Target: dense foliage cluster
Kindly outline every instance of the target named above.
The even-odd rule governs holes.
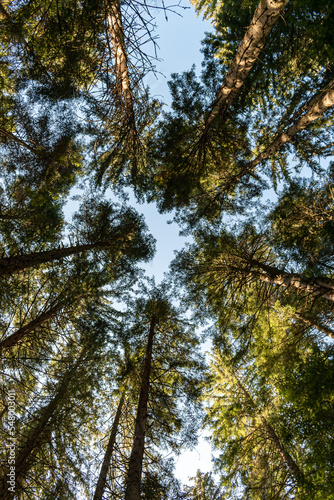
[[[197,12],[211,20],[214,30],[203,42],[203,68],[199,77],[193,67],[171,77],[172,108],[166,113],[144,85],[145,75],[154,70],[153,60],[144,50],[148,41],[154,44],[154,16],[157,9],[168,9],[163,2],[151,6],[144,0],[1,0],[0,5],[0,153],[0,259],[1,443],[0,499],[231,500],[334,500],[334,196],[332,159],[334,152],[334,4],[324,0],[220,0],[192,0]],[[141,215],[127,203],[128,189],[163,212],[173,211],[183,233],[192,236],[192,243],[178,253],[163,284],[156,285],[139,266],[153,257],[156,245]],[[210,431],[216,476],[198,471],[191,486],[181,485],[174,475],[171,456],[195,445],[200,427]],[[198,331],[205,324],[212,346],[209,362],[204,360]],[[70,198],[79,202],[70,221],[63,211]]]

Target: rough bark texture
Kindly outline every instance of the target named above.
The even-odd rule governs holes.
[[[308,278],[296,273],[289,273],[276,268],[257,262],[255,267],[262,269],[265,273],[250,271],[250,274],[258,278],[262,281],[287,287],[291,286],[297,289],[304,291],[313,295],[316,297],[321,297],[334,302],[334,291],[333,289],[334,281],[327,278]]]
[[[225,114],[231,104],[237,96],[246,78],[256,62],[269,34],[276,23],[281,16],[289,0],[274,1],[276,0],[261,0],[255,12],[250,25],[247,30],[235,56],[210,113],[206,119],[206,125],[209,126],[217,115],[221,117]]]
[[[57,312],[61,310],[65,305],[65,303],[60,302],[43,313],[39,316],[22,327],[16,331],[11,335],[3,340],[0,344],[0,353],[4,350],[9,349],[15,346],[23,340],[26,340],[26,337],[30,335],[36,328],[55,316]]]
[[[328,336],[334,339],[334,331],[326,325],[323,324],[308,318],[307,318],[301,314],[295,312],[295,316],[309,326],[313,327],[314,328]]]
[[[273,142],[252,161],[245,166],[240,173],[235,176],[223,186],[223,190],[228,190],[232,187],[242,178],[246,175],[252,173],[260,163],[264,161],[277,152],[282,146],[290,141],[293,137],[319,118],[334,105],[334,78],[330,83],[316,94],[303,108],[305,112],[286,131],[281,133]]]
[[[97,242],[99,243],[85,244],[50,250],[28,254],[24,254],[0,259],[0,276],[10,275],[19,271],[48,262],[59,260],[68,256],[91,250],[95,248],[103,248],[109,246],[109,242]]]
[[[129,125],[133,130],[135,127],[135,123],[133,105],[133,98],[131,89],[126,48],[125,45],[125,41],[120,4],[120,1],[115,1],[117,2],[107,6],[108,11],[107,20],[110,38],[112,45],[115,60],[116,72],[116,81],[118,92],[124,102],[125,107],[125,111]]]
[[[120,399],[118,406],[113,423],[109,440],[100,472],[99,478],[97,483],[95,492],[93,500],[102,500],[103,495],[105,487],[106,479],[108,470],[110,466],[110,463],[113,451],[120,418],[125,398],[125,394],[124,392]]]
[[[272,427],[263,416],[260,416],[260,419],[265,430],[271,441],[272,441],[283,460],[286,465],[292,474],[298,482],[302,482],[303,478],[303,474],[296,463],[291,456],[284,447],[276,433]],[[246,399],[253,408],[255,405],[253,400],[244,386],[239,380],[237,376],[233,373],[239,387]]]
[[[135,431],[133,444],[127,477],[125,500],[140,500],[140,491],[142,470],[142,466],[147,415],[148,400],[150,383],[150,376],[152,357],[152,350],[155,331],[155,319],[153,315],[151,320],[146,352],[144,368],[143,370],[141,388],[135,425]]]
[[[269,437],[274,444],[280,455],[290,471],[297,481],[297,482],[301,483],[303,480],[303,476],[298,466],[291,456],[287,451],[281,442],[274,430],[266,420],[264,417],[261,417],[261,420],[266,431]]]
[[[306,112],[292,125],[284,132],[277,137],[273,143],[269,146],[252,161],[250,165],[252,171],[256,166],[278,150],[286,143],[290,141],[295,135],[305,129],[306,127],[319,118],[329,109],[334,105],[334,79],[315,96],[310,100],[306,106]]]
[[[59,405],[63,401],[70,383],[74,376],[79,365],[82,361],[84,357],[85,352],[83,349],[80,355],[76,362],[67,373],[60,384],[56,393],[50,402],[38,415],[36,419],[37,424],[29,433],[26,437],[24,445],[18,450],[16,450],[15,465],[15,477],[16,487],[14,496],[8,489],[7,480],[7,476],[3,477],[0,486],[0,500],[12,500],[19,490],[21,482],[35,461],[35,457],[32,456],[35,449],[38,448],[43,431],[47,428]],[[7,470],[3,472],[6,474]]]
[[[240,266],[228,263],[227,266],[233,273],[241,273],[244,275],[248,275],[252,279],[258,279],[264,282],[291,287],[304,291],[316,297],[321,297],[334,302],[334,280],[327,278],[317,278],[319,277],[309,278],[297,273],[290,273],[275,267],[253,259],[247,259],[235,257],[240,262]]]

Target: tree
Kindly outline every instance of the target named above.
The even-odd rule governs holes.
[[[248,494],[247,498],[283,498],[298,494],[305,495],[304,474],[287,448],[287,444],[282,441],[274,427],[280,416],[280,404],[271,386],[270,379],[265,380],[252,368],[245,365],[242,369],[244,378],[248,378],[247,389],[245,380],[241,381],[240,369],[235,368],[223,353],[216,350],[212,365],[212,375],[211,388],[208,394],[209,405],[207,421],[213,431],[213,440],[216,446],[223,451],[216,461],[217,466],[222,473],[224,484],[229,494],[243,484]]]
[[[95,492],[94,496],[94,500],[101,500],[103,495],[107,474],[108,469],[114,449],[118,427],[125,398],[125,394],[122,394],[119,401],[113,423],[108,443],[103,461],[100,472],[99,478],[97,483]]]
[[[141,316],[139,325],[134,324],[134,328],[142,330],[147,325],[148,331],[144,362],[141,375],[140,392],[136,414],[134,436],[127,474],[125,498],[130,499],[140,497],[145,438],[147,430],[148,407],[153,419],[157,420],[158,425],[162,425],[163,433],[160,437],[171,435],[176,431],[180,431],[182,423],[176,403],[178,398],[181,406],[181,396],[183,391],[189,402],[196,401],[196,392],[193,385],[196,378],[196,372],[188,377],[183,375],[181,368],[186,365],[190,367],[196,365],[196,361],[191,356],[189,360],[184,359],[189,347],[183,344],[180,350],[180,360],[176,362],[170,358],[170,351],[174,352],[178,350],[177,342],[181,342],[182,334],[186,337],[186,332],[178,312],[171,304],[163,288],[152,290],[147,301],[140,300],[137,306]],[[159,378],[158,388],[151,387],[152,374]],[[194,347],[196,341],[188,337]],[[154,350],[160,355],[153,354]],[[173,390],[171,384],[175,385]],[[164,378],[166,387],[164,388]]]
[[[203,473],[199,470],[197,470],[196,477],[191,478],[194,483],[194,485],[190,487],[186,487],[186,495],[189,499],[196,500],[223,500],[223,495],[219,487],[217,487],[212,476],[212,473]]]
[[[266,0],[260,2],[255,12],[251,22],[240,45],[222,85],[219,90],[216,100],[206,119],[207,128],[214,119],[215,115],[219,114],[221,118],[226,116],[228,109],[238,94],[238,92],[259,56],[269,34],[271,30],[281,16],[288,1],[276,2],[271,2]],[[199,8],[203,7],[204,2],[200,3]]]
[[[146,42],[154,42],[154,9],[165,6],[123,0],[47,2],[27,1],[0,2],[0,148],[2,154],[0,188],[0,269],[2,376],[0,415],[5,419],[1,440],[8,443],[9,396],[15,388],[17,415],[16,495],[20,498],[93,498],[167,500],[180,498],[333,499],[332,451],[334,303],[332,166],[325,163],[333,153],[333,104],[334,8],[324,0],[260,0],[222,1],[194,0],[195,8],[213,22],[214,30],[203,42],[204,66],[199,79],[194,68],[171,78],[172,110],[164,114],[145,86],[144,76],[153,69],[152,57],[144,49]],[[176,221],[195,239],[174,261],[169,283],[144,285],[138,263],[152,258],[154,243],[141,216],[125,205],[124,187],[131,186],[139,200],[157,201],[160,211],[176,210]],[[173,461],[163,456],[193,446],[203,413],[202,404],[207,410],[206,421],[212,431],[212,442],[220,454],[215,463],[223,482],[217,486],[212,475],[198,472],[193,488],[183,488],[173,475]],[[209,373],[198,351],[199,340],[194,327],[209,320],[215,358]],[[65,220],[63,209],[69,197],[90,186],[71,222]],[[275,187],[279,201],[269,206],[255,208],[265,188]],[[2,474],[2,498],[12,498]],[[313,179],[301,179],[300,171],[307,165]],[[192,306],[193,320],[185,306]],[[183,294],[182,307],[175,305]]]
[[[88,370],[91,386],[88,392],[95,386],[98,375],[98,369],[93,368],[97,358],[94,352],[98,353],[105,340],[105,326],[99,319],[94,323],[95,316],[90,314],[90,331],[81,319],[76,325],[76,333],[79,346],[72,341],[66,346],[60,359],[53,359],[47,370],[48,378],[40,388],[38,397],[32,392],[29,403],[22,409],[26,411],[21,417],[21,426],[15,460],[16,465],[15,488],[15,495],[30,495],[32,491],[41,489],[46,492],[52,488],[52,482],[62,475],[61,469],[66,464],[63,447],[73,448],[69,455],[68,465],[71,464],[71,453],[75,453],[79,443],[73,447],[73,441],[69,434],[67,442],[62,432],[73,432],[70,426],[78,426],[78,419],[85,421],[84,415],[89,411],[87,407],[80,410],[80,398],[87,395],[87,380],[84,375]],[[8,489],[6,469],[2,478],[1,498],[14,498]],[[41,481],[41,464],[43,464],[43,474],[51,473],[53,481]],[[80,478],[79,466],[75,472]],[[71,491],[71,485],[68,485],[68,491]],[[65,430],[69,425],[69,431]]]
[[[236,38],[242,40],[245,26],[251,26],[253,2],[242,2],[241,11],[227,2],[218,7],[210,2],[196,2],[199,10],[206,10],[209,18],[214,11],[213,16],[223,34],[208,40],[205,49],[205,67],[199,84],[193,71],[174,76],[171,84],[173,112],[166,114],[157,126],[157,139],[153,143],[151,159],[151,172],[157,189],[151,188],[149,194],[157,199],[161,210],[179,209],[180,215],[177,220],[188,223],[191,227],[205,217],[211,221],[220,218],[223,212],[237,213],[245,209],[245,204],[263,191],[265,177],[269,177],[272,185],[277,186],[278,181],[289,178],[288,154],[294,152],[298,162],[296,168],[301,168],[307,160],[306,151],[325,153],[327,144],[330,152],[333,141],[332,131],[333,82],[329,55],[333,49],[333,43],[329,43],[321,54],[311,71],[306,59],[299,64],[299,53],[291,63],[291,54],[287,48],[292,44],[299,44],[301,33],[295,34],[295,23],[309,42],[305,51],[313,52],[319,41],[314,35],[314,26],[322,26],[321,36],[326,33],[327,24],[322,22],[334,14],[324,3],[316,9],[307,2],[298,10],[293,3],[288,3],[286,10],[287,23],[279,22],[275,26],[259,62],[252,69],[252,73],[245,71],[248,82],[237,95],[229,112],[218,112],[218,102],[230,76],[236,72],[236,62],[239,57]],[[291,64],[297,64],[300,88],[291,79]],[[215,55],[218,60],[222,53],[228,54],[220,65],[212,59]],[[312,95],[309,90],[310,77],[315,91]],[[272,85],[268,85],[268,74],[275,79]],[[248,35],[248,31],[239,48],[241,52]],[[275,8],[282,8],[283,2],[276,3]],[[260,2],[259,11],[268,3]],[[206,116],[211,124],[205,127]],[[319,170],[312,161],[310,167]],[[233,61],[231,54],[238,52]]]
[[[140,259],[147,259],[152,249],[152,238],[142,237],[142,231],[146,229],[143,222],[133,209],[120,208],[108,202],[97,204],[92,201],[87,201],[82,211],[77,213],[75,217],[81,237],[81,244],[26,254],[3,257],[0,262],[0,274],[7,275],[45,263],[52,262],[73,255],[92,250],[105,250],[110,260],[118,261],[120,251],[129,258]]]

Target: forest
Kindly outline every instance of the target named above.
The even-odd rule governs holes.
[[[191,0],[191,8],[213,25],[202,42],[202,68],[196,71],[191,61],[183,73],[168,75],[171,103],[168,111],[146,86],[147,76],[155,73],[156,17],[161,10],[167,16],[181,7],[153,0],[0,0],[0,154],[0,255],[1,447],[0,500],[84,500],[334,500],[334,79],[334,2],[323,0]],[[129,192],[161,213],[170,215],[190,241],[178,252],[161,284],[146,275],[142,267],[153,259],[156,243],[143,217],[129,200]],[[190,484],[184,484],[175,476],[175,458],[194,448],[201,430],[209,434],[214,457],[211,473],[198,470]],[[73,216],[67,217],[69,199],[75,200]],[[204,354],[203,342],[210,342],[212,352]]]

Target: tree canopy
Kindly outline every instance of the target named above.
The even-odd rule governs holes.
[[[0,499],[22,499],[231,500],[334,500],[333,456],[334,378],[334,197],[333,184],[334,36],[334,6],[325,0],[220,0],[191,0],[196,12],[211,21],[212,29],[202,41],[203,68],[199,74],[193,64],[169,78],[171,105],[168,111],[146,85],[146,75],[156,74],[156,14],[178,12],[179,6],[133,0],[50,0],[0,0],[0,263],[1,443]],[[175,257],[163,282],[157,285],[140,266],[153,260],[156,242],[128,193],[161,213],[168,211],[190,241]],[[175,473],[174,458],[195,447],[201,428],[208,432],[214,456],[212,472],[193,471],[192,484],[182,484]],[[204,354],[203,340],[208,340],[210,353]]]

